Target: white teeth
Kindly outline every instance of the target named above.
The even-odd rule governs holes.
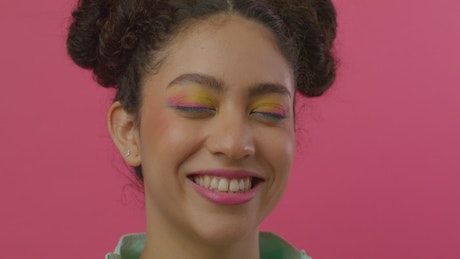
[[[233,178],[230,182],[229,189],[231,192],[238,192],[239,189],[239,185],[238,180],[234,179]]]
[[[240,179],[239,182],[239,189],[245,191],[246,190],[245,185],[245,180],[244,179]]]
[[[228,180],[224,178],[221,178],[220,182],[219,180],[218,191],[223,192],[227,192],[228,190]]]
[[[208,188],[209,188],[211,184],[211,180],[209,176],[207,174],[204,178],[204,185],[202,185],[203,187]]]
[[[210,189],[213,190],[217,190],[218,186],[218,183],[217,178],[213,177],[210,184]]]
[[[251,180],[248,178],[246,178],[245,183],[245,191],[249,190],[250,188],[251,190],[252,185],[251,184]]]
[[[222,177],[218,177],[207,175],[197,176],[193,177],[193,181],[198,185],[205,188],[215,191],[222,192],[227,192],[240,193],[248,191],[252,187],[251,182],[252,177],[248,177],[237,179],[230,179]]]

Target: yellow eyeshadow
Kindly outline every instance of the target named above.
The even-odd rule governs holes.
[[[252,107],[252,110],[258,112],[264,112],[271,113],[283,116],[287,116],[288,114],[288,109],[283,103],[282,98],[276,97],[265,97],[258,100],[256,101]]]
[[[201,107],[216,107],[217,103],[216,99],[213,94],[209,91],[202,89],[197,90],[189,91],[181,91],[177,93],[174,93],[167,97],[166,101],[168,105],[173,106],[178,106]]]

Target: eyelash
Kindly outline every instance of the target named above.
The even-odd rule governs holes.
[[[217,111],[213,108],[203,107],[180,106],[179,106],[171,106],[176,110],[177,110],[181,112],[188,113],[196,115],[206,115],[211,113],[215,113]],[[266,112],[260,112],[254,111],[249,114],[257,117],[261,117],[263,119],[275,121],[279,121],[283,120],[287,118],[287,116],[281,114]]]
[[[263,117],[263,119],[273,120],[276,121],[280,121],[287,118],[287,116],[275,113],[265,112],[251,112],[252,115],[256,115],[258,117]]]
[[[173,106],[173,108],[179,111],[184,112],[195,114],[213,113],[215,112],[215,109],[206,107],[200,107],[182,106]]]

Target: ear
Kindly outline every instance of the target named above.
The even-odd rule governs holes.
[[[114,143],[118,149],[126,163],[133,167],[141,165],[141,161],[139,141],[139,133],[135,119],[134,115],[128,113],[123,107],[120,102],[117,101],[112,104],[108,113],[108,129]]]

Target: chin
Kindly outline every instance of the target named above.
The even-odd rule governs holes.
[[[254,215],[249,216],[247,215],[237,215],[233,214],[229,215],[216,215],[216,217],[202,217],[195,229],[195,235],[205,243],[214,246],[228,246],[251,238],[255,235],[258,235],[258,226],[260,222],[254,220]]]

